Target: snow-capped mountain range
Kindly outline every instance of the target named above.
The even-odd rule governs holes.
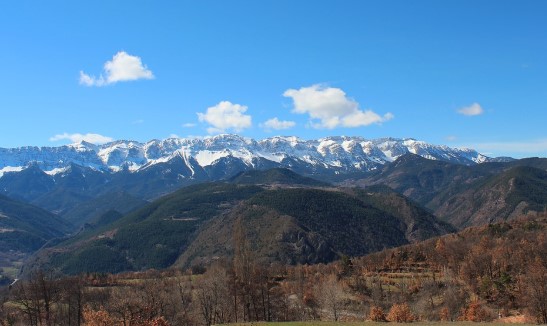
[[[381,138],[369,140],[364,138],[338,136],[312,140],[305,140],[295,137],[274,137],[261,140],[255,140],[235,135],[226,134],[207,138],[173,138],[162,140],[154,140],[144,143],[132,141],[117,141],[101,145],[96,145],[85,142],[56,147],[25,147],[5,149],[0,148],[0,177],[9,172],[19,172],[33,165],[51,176],[64,172],[74,164],[80,166],[107,173],[116,173],[122,171],[134,173],[144,171],[156,165],[177,160],[186,165],[186,173],[180,174],[181,177],[191,178],[199,171],[206,171],[219,164],[237,165],[239,170],[254,169],[273,167],[287,167],[313,174],[328,170],[335,174],[373,170],[407,153],[413,153],[432,160],[440,160],[468,165],[490,161],[489,158],[471,149],[460,149],[430,144],[412,139]]]

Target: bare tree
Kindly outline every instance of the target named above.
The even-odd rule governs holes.
[[[27,318],[28,324],[32,326],[39,325],[51,326],[53,323],[53,309],[54,303],[58,300],[59,290],[57,282],[54,281],[50,275],[41,270],[32,274],[27,282],[18,282],[15,287],[14,292],[14,299],[18,304],[18,308]]]
[[[344,295],[345,295],[343,286],[337,280],[336,275],[329,275],[323,282],[319,283],[316,289],[316,295],[320,303],[321,308],[329,313],[334,321],[338,321],[340,316],[340,312],[342,308]]]
[[[538,323],[547,324],[547,269],[545,265],[538,256],[530,266],[529,270],[525,277],[526,289],[524,298],[527,302],[530,312],[535,316]]]
[[[228,283],[228,277],[225,269],[217,265],[213,265],[196,284],[196,304],[206,326],[219,323],[221,324],[231,321],[232,317],[231,310],[231,296],[227,285]]]

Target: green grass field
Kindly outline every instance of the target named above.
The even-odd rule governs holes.
[[[242,323],[229,324],[225,326],[312,326],[316,325],[323,326],[355,326],[359,325],[372,326],[406,325],[413,326],[475,326],[479,325],[483,326],[507,326],[507,323],[498,323],[494,322],[488,323],[460,322],[417,322],[405,324],[391,323],[365,322],[332,322],[310,321],[308,322],[264,322]],[[535,324],[517,324],[520,326],[531,326]]]

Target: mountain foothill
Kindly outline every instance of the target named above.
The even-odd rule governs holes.
[[[516,159],[489,158],[474,151],[432,145],[411,139],[392,139],[367,140],[357,137],[333,137],[311,141],[290,137],[278,137],[257,141],[233,135],[222,135],[206,139],[174,139],[142,143],[121,141],[102,145],[82,143],[53,148],[36,148],[0,149],[0,264],[4,284],[39,269],[65,274],[77,274],[85,272],[113,273],[171,268],[194,269],[205,268],[220,259],[231,259],[236,251],[235,243],[243,238],[259,262],[291,265],[327,263],[346,257],[358,257],[387,249],[407,245],[472,227],[513,220],[524,215],[531,216],[545,212],[547,205],[547,158]]]

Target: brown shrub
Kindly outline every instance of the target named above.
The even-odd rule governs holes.
[[[372,306],[369,314],[369,318],[371,321],[378,322],[385,322],[387,321],[386,316],[382,308],[377,306]]]
[[[450,321],[450,313],[448,308],[446,307],[445,307],[441,309],[439,313],[439,317],[441,321]]]
[[[416,319],[414,315],[412,313],[407,303],[402,303],[404,304],[394,304],[391,308],[387,317],[388,320],[394,322],[403,323],[412,322]]]
[[[152,326],[170,326],[168,322],[162,317],[160,317],[151,321],[149,325]]]
[[[95,311],[88,307],[84,307],[83,313],[84,325],[89,326],[110,326],[118,324],[115,320],[109,313],[102,309]]]
[[[481,322],[490,321],[491,317],[488,312],[484,309],[478,300],[473,300],[467,307],[462,309],[460,316],[457,320],[464,321]]]

